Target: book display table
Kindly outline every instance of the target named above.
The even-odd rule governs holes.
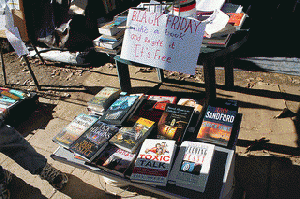
[[[223,199],[227,198],[231,198],[234,188],[233,189],[234,181],[234,176],[235,154],[234,150],[227,149],[220,147],[216,147],[215,150],[216,150],[212,161],[210,173],[206,187],[205,191],[203,193],[180,187],[172,184],[168,184],[165,187],[161,186],[153,186],[141,183],[136,183],[131,181],[127,178],[124,178],[109,172],[87,164],[82,160],[75,158],[74,157],[73,153],[62,147],[60,147],[50,156],[55,160],[75,167],[93,172],[116,181],[130,185],[165,197],[174,198],[219,198]]]

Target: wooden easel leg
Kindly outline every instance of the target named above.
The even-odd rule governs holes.
[[[22,55],[22,56],[26,62],[31,75],[35,83],[35,85],[36,85],[38,90],[41,90],[41,87],[40,87],[36,78],[30,66],[30,63],[26,55]]]
[[[2,44],[0,47],[1,61],[2,68],[4,81],[4,84],[7,85],[6,76],[5,68],[4,61],[3,53],[2,48]]]

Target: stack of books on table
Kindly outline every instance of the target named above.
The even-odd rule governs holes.
[[[115,16],[113,20],[105,23],[99,24],[98,30],[101,35],[93,41],[94,48],[96,52],[103,52],[109,54],[113,54],[115,55],[119,53],[121,49],[121,45],[122,43],[126,25],[127,17],[128,16]]]
[[[223,48],[227,47],[228,44],[233,34],[240,30],[247,16],[247,14],[243,12],[243,6],[231,3],[225,3],[225,0],[223,4],[219,4],[221,12],[222,12],[229,16],[229,19],[225,27],[209,36],[205,35],[202,42],[203,46],[210,47],[216,47]],[[198,10],[197,13],[200,19],[207,19],[213,12],[213,10],[203,10],[205,11]]]

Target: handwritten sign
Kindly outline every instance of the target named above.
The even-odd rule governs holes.
[[[121,58],[171,71],[176,71],[188,74],[195,74],[196,63],[199,55],[206,24],[195,19],[182,17],[173,15],[163,14],[132,9],[130,9],[127,19],[127,23],[128,29],[126,29],[122,46]]]

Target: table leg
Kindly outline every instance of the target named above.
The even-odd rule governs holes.
[[[120,85],[120,89],[125,92],[131,93],[132,89],[130,78],[129,70],[128,65],[120,62],[116,60],[115,60],[117,68],[119,81]]]
[[[225,60],[224,66],[225,70],[225,86],[229,88],[232,88],[234,85],[234,75],[233,66],[234,58],[230,55],[226,57]]]
[[[1,46],[0,47],[1,61],[2,68],[3,72],[4,84],[7,85],[6,74],[5,70],[4,59],[2,50],[2,46],[0,43]]]
[[[205,59],[203,63],[204,75],[205,82],[206,94],[206,101],[210,101],[215,99],[216,97],[216,90],[215,73],[215,63],[214,59]]]
[[[160,82],[160,83],[164,82],[164,78],[165,80],[164,75],[163,69],[157,68],[156,68],[158,76],[158,78]]]

